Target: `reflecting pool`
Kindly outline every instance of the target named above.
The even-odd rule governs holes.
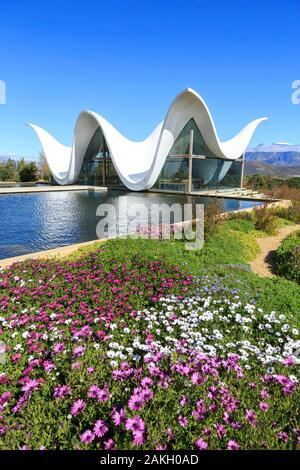
[[[140,193],[111,190],[104,192],[91,192],[84,191],[69,191],[0,195],[0,259],[21,255],[96,239],[96,226],[100,219],[96,214],[97,207],[104,203],[111,203],[117,208],[122,198],[127,197],[128,206],[137,203],[142,203],[148,208],[152,203],[159,204],[165,203],[171,205],[175,203],[200,203],[207,204],[211,198],[205,197],[155,193],[148,192]],[[249,201],[242,201],[234,199],[222,199],[222,211],[232,211],[249,207],[260,203]]]

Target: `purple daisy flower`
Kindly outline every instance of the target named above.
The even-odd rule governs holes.
[[[104,436],[108,431],[108,428],[105,422],[106,421],[100,420],[97,421],[94,426],[94,432],[95,436],[100,437],[100,438]]]
[[[233,440],[229,440],[227,445],[227,449],[230,450],[239,450],[241,446],[235,441]]]
[[[80,440],[85,444],[89,444],[93,441],[95,437],[91,430],[86,430],[81,436]]]
[[[81,399],[78,399],[72,404],[71,409],[71,413],[73,416],[77,416],[79,414],[83,412],[86,407],[86,403]]]
[[[201,438],[200,438],[195,442],[195,446],[200,450],[206,450],[208,446],[208,444]]]

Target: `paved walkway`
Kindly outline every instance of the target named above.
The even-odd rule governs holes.
[[[262,277],[271,277],[275,276],[275,252],[284,239],[288,236],[293,232],[300,229],[300,225],[294,225],[290,226],[286,226],[279,229],[278,233],[274,236],[270,236],[256,239],[260,247],[261,252],[259,254],[250,264],[252,271],[253,271]]]

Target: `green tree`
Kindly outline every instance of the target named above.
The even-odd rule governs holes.
[[[44,152],[40,151],[39,156],[38,165],[41,179],[45,181],[50,181],[51,179],[51,174],[45,157]]]
[[[8,169],[7,169],[5,164],[0,164],[0,181],[9,181],[10,179],[10,174]]]
[[[16,181],[18,177],[16,161],[10,158],[9,158],[5,164],[5,167],[7,171],[8,176],[7,181]]]
[[[30,182],[37,181],[38,177],[38,170],[37,166],[35,162],[27,162],[29,163],[24,162],[21,166],[20,170],[19,171],[19,178],[21,182]]]

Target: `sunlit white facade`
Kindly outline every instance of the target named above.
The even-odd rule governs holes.
[[[149,137],[140,142],[130,141],[118,132],[106,119],[93,111],[84,111],[79,114],[75,128],[72,146],[68,147],[60,143],[46,131],[35,125],[29,124],[38,135],[49,167],[55,181],[60,185],[83,184],[112,187],[122,186],[135,191],[146,190],[151,188],[163,191],[194,192],[209,189],[220,189],[240,186],[241,180],[243,155],[257,126],[267,118],[256,119],[243,128],[234,138],[224,142],[220,141],[211,115],[203,99],[193,89],[187,89],[178,95],[171,105],[163,122],[159,124]]]

